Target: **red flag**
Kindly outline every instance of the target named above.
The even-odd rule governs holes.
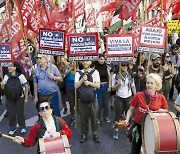
[[[148,12],[159,7],[161,4],[161,0],[151,0],[149,3],[148,7],[147,5],[147,12]]]
[[[172,13],[177,14],[180,12],[180,3],[179,3],[175,5],[174,5],[172,9]]]
[[[110,11],[118,9],[116,8],[119,7],[120,4],[122,0],[115,0],[114,2],[108,3],[110,2],[105,2],[105,4],[102,4],[102,6],[97,14],[97,16],[102,12],[106,11]],[[104,1],[103,0],[103,2],[104,2]]]
[[[120,12],[119,17],[120,19],[124,19],[127,20],[131,17],[133,13],[137,8],[142,0],[130,0],[126,1],[124,5],[123,6],[123,7]]]
[[[171,0],[171,6],[173,6],[180,3],[180,0]]]
[[[161,14],[159,13],[156,15],[155,16],[145,23],[145,25],[159,26],[161,25]]]
[[[86,19],[87,28],[88,26],[89,28],[92,27],[96,26],[95,14],[95,10],[93,8]]]
[[[164,0],[163,3],[163,10],[167,12],[169,12],[171,4],[171,1],[173,0]]]
[[[10,33],[9,35],[10,29],[9,31],[10,27],[10,21],[9,16],[7,13],[5,17],[1,17],[5,19],[4,20],[2,26],[0,28],[0,39],[1,37],[0,41],[6,40],[10,39],[9,38]]]
[[[80,16],[84,14],[85,7],[85,3],[84,0],[79,0],[79,2],[78,3],[74,5],[74,18],[78,18]]]
[[[11,24],[10,31],[10,42],[12,50],[12,61],[17,61],[21,59],[22,57],[26,55],[26,48],[25,43],[23,37],[23,31],[20,19],[19,20],[20,14],[19,10],[20,10],[18,6],[19,6],[19,1],[15,0],[14,2],[14,6],[12,11],[10,15]]]

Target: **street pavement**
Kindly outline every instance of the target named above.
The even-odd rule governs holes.
[[[78,117],[78,127],[75,129],[73,124],[71,127],[73,134],[73,136],[69,143],[70,143],[71,149],[72,154],[130,154],[130,149],[131,145],[125,133],[127,131],[124,129],[120,129],[119,132],[119,140],[114,140],[112,137],[113,130],[112,127],[113,123],[114,111],[110,109],[110,118],[112,122],[110,123],[106,123],[103,121],[99,126],[99,136],[101,140],[101,143],[95,143],[92,136],[91,129],[89,129],[88,140],[84,143],[79,143],[80,135],[81,137],[80,128],[80,120]],[[0,154],[36,154],[36,152],[37,144],[35,147],[31,147],[25,148],[9,139],[2,137],[0,139]],[[29,98],[29,102],[25,105],[25,115],[27,127],[27,133],[26,133],[22,135],[19,130],[15,133],[15,135],[19,135],[24,137],[27,136],[30,129],[34,124],[37,120],[37,112],[35,108],[34,103],[32,98]],[[8,128],[8,117],[6,118],[3,116],[5,112],[5,105],[3,101],[3,105],[0,108],[0,132],[5,133],[3,134],[8,134],[9,129]],[[65,115],[66,116],[63,115],[64,120],[68,123],[69,121],[69,116]],[[171,102],[170,101],[169,105],[171,112],[173,109],[173,103]]]

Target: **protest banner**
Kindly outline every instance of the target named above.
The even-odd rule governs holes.
[[[45,28],[40,28],[39,37],[39,53],[43,54],[54,55],[64,55],[65,47],[65,31],[61,30],[53,30]]]
[[[114,34],[112,35],[107,35],[106,38],[106,53],[108,61],[127,61],[132,60],[132,58],[134,54],[134,35],[130,34]]]
[[[98,34],[96,33],[89,33],[81,34],[77,33],[75,34],[70,34],[67,36],[68,42],[68,50],[69,60],[73,60],[77,61],[82,60],[97,60],[98,58]]]
[[[166,28],[162,27],[158,26],[160,27],[150,26],[142,26],[141,29],[141,33],[140,40],[139,44],[138,51],[145,52],[152,52],[163,53],[165,48],[166,42],[165,44],[166,40]]]
[[[12,56],[11,53],[12,55],[11,47],[9,43],[0,43],[0,62],[8,62],[12,61]]]

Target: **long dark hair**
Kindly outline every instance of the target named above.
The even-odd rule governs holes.
[[[19,62],[15,62],[14,61],[13,66],[16,67],[16,72],[19,74],[23,74],[22,67],[20,63]]]

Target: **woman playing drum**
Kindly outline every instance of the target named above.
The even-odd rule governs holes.
[[[72,133],[70,129],[63,119],[59,117],[52,115],[52,108],[50,103],[48,102],[42,102],[40,103],[39,103],[37,108],[39,113],[40,117],[38,121],[32,128],[30,131],[28,138],[23,138],[19,136],[16,136],[14,140],[16,142],[26,147],[34,146],[40,137],[45,139],[49,138],[58,137],[62,135],[66,135],[69,140],[72,136]]]
[[[133,129],[132,137],[132,141],[131,154],[140,154],[141,145],[142,145],[141,126],[143,117],[146,112],[162,112],[167,111],[168,107],[167,101],[163,95],[158,93],[158,92],[162,87],[162,81],[161,77],[157,74],[153,73],[150,73],[146,78],[146,90],[142,92],[138,92],[133,98],[130,103],[130,107],[127,113],[126,118],[126,124],[129,125],[129,121],[135,109],[135,116],[134,120],[135,122],[134,129],[136,125],[137,126],[136,129],[137,130]]]

